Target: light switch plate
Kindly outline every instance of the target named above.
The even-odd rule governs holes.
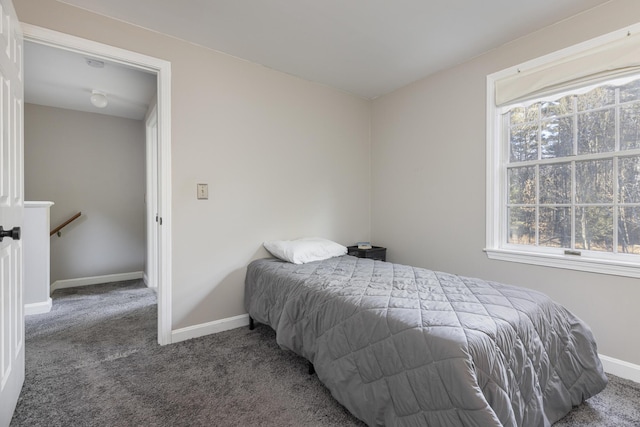
[[[208,199],[208,184],[204,183],[201,183],[197,184],[197,199],[201,200],[206,199]]]

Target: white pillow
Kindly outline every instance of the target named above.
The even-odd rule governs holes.
[[[300,238],[302,239],[292,240],[265,241],[263,245],[273,256],[288,262],[296,264],[301,264],[330,258],[347,254],[347,248],[344,246],[329,240],[321,238]]]

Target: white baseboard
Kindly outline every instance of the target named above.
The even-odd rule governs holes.
[[[640,365],[635,364],[600,354],[599,357],[602,363],[605,372],[636,382],[640,383]]]
[[[52,306],[52,300],[53,299],[49,298],[44,302],[25,304],[24,307],[24,311],[25,315],[31,315],[47,313],[51,310]]]
[[[196,325],[174,330],[172,332],[171,342],[174,343],[211,334],[217,333],[236,328],[246,326],[249,324],[249,315],[246,314],[236,316]]]
[[[157,286],[151,286],[149,282],[149,279],[145,271],[143,274],[143,280],[146,286],[150,289],[157,293],[158,289],[157,290]]]
[[[56,281],[51,285],[50,292],[51,293],[58,289],[85,286],[106,283],[124,281],[129,280],[142,279],[144,274],[141,270],[136,272],[113,274],[72,279],[60,280]]]

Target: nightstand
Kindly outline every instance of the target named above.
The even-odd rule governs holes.
[[[348,246],[348,255],[355,256],[361,258],[368,258],[376,260],[386,261],[386,248],[384,247],[374,246],[370,249],[358,249],[358,246]]]

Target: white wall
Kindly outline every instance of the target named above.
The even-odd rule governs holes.
[[[640,3],[636,0],[617,0],[510,43],[461,65],[429,77],[374,101],[372,117],[372,240],[388,247],[388,258],[393,261],[530,287],[545,292],[569,308],[591,325],[598,341],[600,353],[640,365],[640,345],[635,328],[640,322],[640,280],[489,260],[482,251],[485,244],[485,161],[486,75],[494,72],[640,21]]]
[[[24,220],[21,238],[23,242],[24,275],[23,288],[23,300],[25,307],[25,314],[46,312],[51,309],[50,286],[50,209],[53,202],[49,201],[27,201],[24,205]]]
[[[145,170],[145,139],[143,122],[91,113],[27,104],[24,111],[25,131],[25,200],[49,200],[55,203],[51,209],[50,224],[53,229],[81,210],[82,216],[64,229],[61,237],[51,236],[51,281],[139,271],[144,269],[145,243],[144,214]]]
[[[172,71],[172,245],[173,257],[172,322],[175,329],[243,314],[244,277],[246,265],[253,259],[267,255],[260,245],[266,239],[285,239],[311,235],[323,236],[345,244],[370,239],[370,103],[356,97],[223,54],[78,9],[53,0],[14,0],[21,21],[171,61]],[[209,200],[196,200],[196,183],[209,183]]]

